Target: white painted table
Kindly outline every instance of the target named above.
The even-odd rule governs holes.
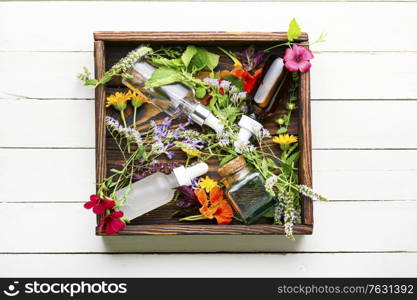
[[[417,34],[417,2],[372,2],[218,3],[86,2],[0,2],[0,123],[0,276],[326,276],[417,276]],[[313,40],[322,31],[328,31],[328,42],[314,47],[312,75],[313,177],[315,189],[332,199],[330,203],[314,203],[315,228],[313,236],[300,237],[294,243],[281,236],[175,237],[95,237],[94,232],[95,218],[82,208],[82,204],[94,190],[94,110],[93,91],[82,86],[75,76],[83,65],[93,68],[92,32],[96,30],[160,30],[283,31],[294,15]],[[184,252],[188,254],[142,254],[155,251]],[[233,252],[228,254],[208,254],[208,252]],[[244,18],[262,16],[256,20]]]

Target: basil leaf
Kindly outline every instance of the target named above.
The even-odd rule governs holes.
[[[183,77],[182,76],[178,71],[170,68],[165,67],[161,67],[153,72],[151,77],[147,82],[145,86],[145,88],[149,88],[158,87],[163,85],[172,84],[172,83],[181,81]]]
[[[151,62],[154,66],[161,67],[166,66],[164,67],[176,68],[174,69],[181,68],[183,65],[183,61],[180,59],[179,58],[175,59],[169,59],[161,57],[154,57]]]
[[[189,65],[191,60],[195,55],[197,53],[197,49],[195,46],[189,45],[184,52],[181,57],[181,59],[186,68],[188,68]]]
[[[206,68],[212,71],[213,70],[216,68],[219,62],[219,55],[212,53],[207,51],[207,59]]]
[[[191,72],[194,72],[202,70],[206,66],[208,59],[208,51],[204,49],[200,48],[197,48],[197,52],[196,53],[192,58],[190,62],[189,67],[191,68]]]

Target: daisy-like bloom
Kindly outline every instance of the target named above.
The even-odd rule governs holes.
[[[89,201],[84,204],[84,208],[89,209],[93,208],[93,213],[99,215],[104,213],[107,209],[111,209],[115,206],[115,202],[113,200],[102,198],[95,194],[90,196],[90,201]]]
[[[147,97],[142,93],[138,90],[136,91],[129,91],[131,99],[132,106],[135,108],[138,108],[143,105],[143,103],[151,102],[150,101],[148,97]]]
[[[274,137],[272,141],[281,145],[286,146],[291,145],[289,144],[295,143],[298,141],[297,137],[292,135],[286,134],[281,134],[277,137]]]
[[[229,89],[231,84],[231,82],[226,80],[222,80],[220,83],[220,88],[224,88],[223,89],[226,93]]]
[[[200,180],[200,187],[203,189],[208,193],[215,187],[218,186],[217,181],[216,181],[212,179],[208,176],[206,176],[206,177]]]
[[[285,66],[289,71],[294,72],[300,71],[301,72],[307,72],[311,67],[310,60],[314,58],[313,54],[308,48],[301,46],[297,45],[293,45],[292,48],[287,48],[284,56]]]
[[[106,107],[112,106],[116,109],[120,111],[122,111],[126,108],[127,104],[127,101],[131,98],[131,94],[130,92],[124,93],[120,92],[116,92],[116,93],[107,97],[107,100]]]
[[[125,223],[120,219],[124,216],[122,211],[115,211],[113,212],[112,212],[108,215],[103,217],[98,227],[98,231],[102,233],[104,229],[104,232],[108,235],[113,235],[117,233],[122,230],[125,226]]]

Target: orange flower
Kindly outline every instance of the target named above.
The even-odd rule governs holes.
[[[257,69],[254,73],[253,75],[244,69],[242,64],[237,58],[234,54],[229,51],[223,49],[219,47],[223,52],[231,58],[234,63],[232,71],[224,70],[220,72],[220,78],[221,78],[225,76],[232,75],[236,77],[241,79],[242,83],[243,83],[244,89],[247,93],[251,92],[254,86],[261,76],[262,74],[262,68]]]
[[[204,190],[199,188],[195,190],[195,194],[197,197],[201,205],[200,211],[205,218],[211,219],[215,218],[218,224],[227,224],[231,223],[233,215],[233,211],[229,204],[223,198],[223,193],[220,187],[216,186],[211,189],[208,200],[207,195]]]

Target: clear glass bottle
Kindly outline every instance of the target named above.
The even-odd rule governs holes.
[[[239,156],[218,169],[218,173],[225,179],[223,181],[226,187],[226,194],[230,203],[245,224],[251,224],[255,222],[272,207],[274,206],[276,202],[273,196],[266,191],[264,186],[265,181],[260,173],[253,171],[249,169],[243,156]]]
[[[122,83],[133,90],[138,90],[152,100],[150,102],[166,113],[175,118],[184,113],[190,117],[193,121],[201,126],[206,125],[212,128],[217,133],[221,133],[224,127],[216,117],[212,113],[196,100],[193,91],[181,84],[171,84],[162,86],[157,88],[147,89],[145,87],[147,81],[155,70],[155,68],[145,61],[141,60],[137,60],[127,72],[133,78],[123,78]]]
[[[184,185],[191,185],[191,181],[195,178],[204,175],[208,170],[208,165],[203,162],[187,168],[183,166],[174,169],[172,173],[168,175],[160,172],[153,174],[132,184],[131,189],[127,196],[127,200],[121,209],[127,219],[132,220],[148,212],[168,203],[173,199],[175,191],[173,188]],[[123,198],[128,187],[126,187],[116,191],[116,197],[119,199]]]

